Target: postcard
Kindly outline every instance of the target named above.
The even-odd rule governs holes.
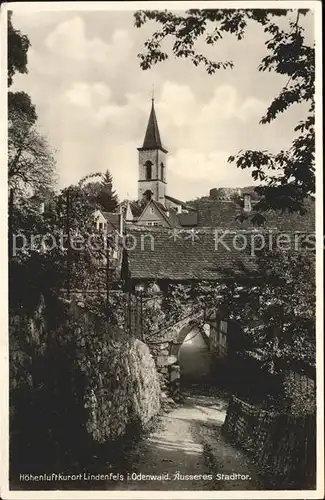
[[[189,498],[224,499],[322,498],[324,485],[323,386],[322,74],[320,1],[279,1],[161,2],[12,2],[1,7],[3,128],[2,224],[3,240],[2,316],[2,372],[1,499]]]

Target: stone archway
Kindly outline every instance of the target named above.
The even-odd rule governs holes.
[[[193,385],[204,385],[210,377],[212,360],[212,355],[207,341],[207,337],[203,334],[198,326],[196,321],[191,320],[180,329],[175,337],[170,349],[170,355],[176,360],[170,367],[170,386],[172,394],[176,397],[180,396],[181,388]]]
[[[178,359],[179,352],[180,348],[189,332],[193,329],[192,328],[196,326],[196,321],[192,319],[190,319],[186,324],[182,326],[175,336],[174,340],[171,345],[170,350],[170,355],[174,356]]]

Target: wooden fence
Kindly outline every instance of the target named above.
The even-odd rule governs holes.
[[[299,489],[314,489],[316,477],[316,420],[315,415],[306,415],[302,417],[295,417],[289,414],[272,413],[244,402],[233,396],[230,401],[225,421],[223,427],[223,432],[231,441],[240,446],[250,454],[264,478],[270,488]]]

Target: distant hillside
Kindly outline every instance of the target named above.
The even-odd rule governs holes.
[[[254,226],[253,219],[256,214],[254,207],[255,203],[252,203],[252,208],[248,217],[246,212],[245,219],[242,218],[243,210],[243,194],[248,193],[247,188],[243,188],[240,196],[236,191],[232,199],[203,197],[186,202],[198,211],[198,227],[223,227],[229,229],[247,229]],[[315,198],[311,196],[303,203],[307,213],[301,216],[299,212],[283,212],[279,210],[268,210],[263,213],[263,221],[259,222],[266,228],[276,228],[281,231],[302,231],[315,232]]]
[[[258,197],[255,191],[255,186],[249,186],[241,188],[228,188],[230,187],[214,188],[210,189],[209,195],[190,200],[186,202],[188,205],[197,203],[198,201],[213,200],[224,200],[235,201],[240,198],[245,194],[250,194],[253,200],[258,198]]]

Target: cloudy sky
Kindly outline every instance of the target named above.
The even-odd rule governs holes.
[[[32,45],[28,57],[29,74],[16,76],[13,88],[27,91],[37,107],[40,129],[47,137],[56,154],[60,187],[75,182],[87,173],[110,170],[120,198],[137,198],[138,147],[142,145],[150,109],[152,88],[154,84],[156,109],[162,140],[169,152],[167,165],[168,194],[185,200],[208,194],[210,187],[243,186],[253,184],[250,174],[227,163],[227,157],[241,149],[266,149],[275,151],[288,147],[293,137],[293,127],[305,113],[303,106],[295,106],[270,125],[259,125],[259,121],[274,96],[286,82],[286,78],[274,74],[258,72],[257,67],[265,52],[265,35],[259,25],[250,25],[244,40],[239,42],[229,37],[208,52],[202,41],[197,48],[216,58],[233,60],[236,69],[219,71],[211,77],[201,68],[195,68],[189,61],[172,59],[147,71],[141,70],[137,56],[155,25],[149,24],[139,30],[134,27],[132,12],[94,12],[47,12],[13,13],[14,27],[28,35]],[[309,39],[313,38],[313,20],[310,14],[304,21]]]

